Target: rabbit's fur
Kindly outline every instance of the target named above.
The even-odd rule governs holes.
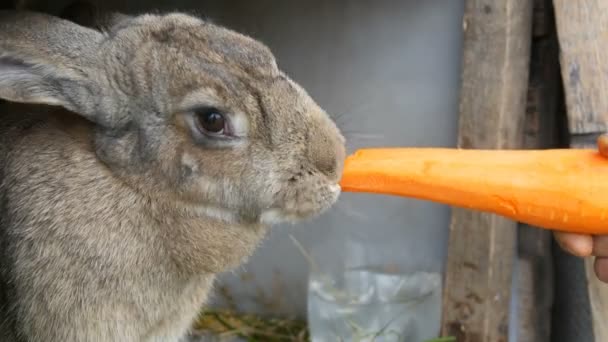
[[[234,268],[250,255],[271,224],[315,217],[336,202],[344,154],[344,139],[335,124],[304,90],[280,71],[270,50],[256,40],[185,14],[143,15],[117,21],[102,32],[54,17],[33,12],[0,12],[0,99],[9,100],[0,113],[0,342],[152,341],[173,342],[184,336],[210,291],[215,275]],[[198,107],[218,107],[229,119],[235,138],[201,134],[196,125]]]

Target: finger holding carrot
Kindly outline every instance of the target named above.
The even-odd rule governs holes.
[[[579,234],[560,232],[555,232],[554,235],[559,245],[567,252],[576,256],[585,257],[595,256],[596,258],[594,265],[596,276],[603,282],[608,283],[608,235],[593,235]],[[597,144],[600,154],[604,157],[608,159],[608,135],[602,135],[598,140]]]

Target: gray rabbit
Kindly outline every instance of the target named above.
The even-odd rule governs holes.
[[[313,218],[332,206],[337,199],[345,152],[344,139],[336,125],[302,88],[281,71],[268,48],[256,40],[186,14],[143,15],[106,21],[108,26],[98,30],[37,12],[0,12],[0,98],[9,101],[0,111],[0,342],[132,342],[176,342],[186,334],[212,288],[215,275],[240,265],[252,252],[272,224]]]

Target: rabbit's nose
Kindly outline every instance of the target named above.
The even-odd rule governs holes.
[[[338,181],[341,176],[345,155],[345,148],[343,144],[341,144],[339,139],[327,135],[325,136],[317,137],[316,141],[312,140],[313,143],[309,151],[309,157],[316,169],[328,177],[333,181]]]

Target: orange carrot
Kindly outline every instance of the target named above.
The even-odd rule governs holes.
[[[608,160],[596,151],[583,149],[525,150],[471,150],[440,148],[377,148],[360,150],[346,159],[341,185],[344,192],[363,192],[402,196],[426,200],[453,206],[494,213],[514,220],[548,229],[589,234],[608,234]]]

